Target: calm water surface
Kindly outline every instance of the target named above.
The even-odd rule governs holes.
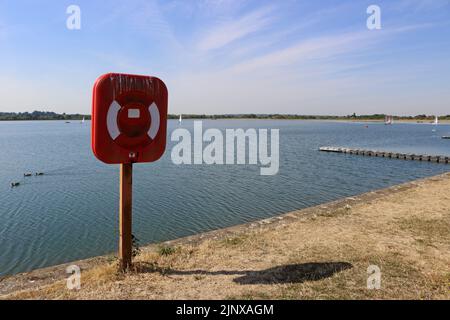
[[[167,240],[272,216],[292,210],[306,207],[423,177],[434,175],[450,170],[448,165],[323,153],[317,151],[319,146],[334,145],[409,152],[450,155],[450,140],[442,140],[440,136],[450,134],[450,125],[442,125],[433,133],[433,126],[422,124],[398,124],[391,126],[376,124],[344,123],[337,122],[217,120],[204,122],[204,128],[280,128],[280,173],[275,176],[259,176],[259,166],[174,166],[170,160],[171,142],[163,159],[157,163],[136,165],[134,173],[134,232],[142,244]],[[104,165],[95,159],[90,150],[90,124],[55,122],[0,122],[0,271],[0,275],[16,273],[116,251],[118,238],[118,166]],[[45,171],[46,176],[23,178],[23,172]],[[21,187],[10,189],[11,181],[22,181]],[[184,121],[182,126],[192,131],[193,121]],[[172,120],[169,124],[169,133],[180,125]]]

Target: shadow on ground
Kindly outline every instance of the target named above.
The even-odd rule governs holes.
[[[157,272],[167,276],[174,275],[194,275],[203,276],[226,275],[241,275],[233,280],[233,282],[244,285],[253,284],[286,284],[301,283],[307,281],[316,281],[330,277],[339,272],[353,268],[352,264],[345,262],[326,262],[324,263],[313,263],[295,264],[279,266],[273,268],[256,271],[228,271],[224,270],[220,271],[190,270],[183,271],[179,270],[166,269],[158,267],[153,264],[145,263],[140,263],[134,266],[137,272],[144,273]]]

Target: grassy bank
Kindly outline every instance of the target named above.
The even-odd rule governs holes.
[[[145,248],[136,259],[135,268],[124,274],[117,271],[117,263],[111,256],[79,263],[83,267],[81,291],[71,291],[66,288],[64,266],[3,279],[0,283],[1,298],[6,299],[381,299],[450,299],[450,173],[414,182],[315,207],[289,213],[279,217],[213,232]],[[367,290],[367,270],[370,265],[377,265],[381,270],[381,290]]]

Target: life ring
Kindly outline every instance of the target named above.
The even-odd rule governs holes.
[[[136,146],[138,145],[142,147],[151,143],[156,137],[160,129],[161,119],[159,109],[155,102],[152,102],[149,106],[145,106],[137,104],[130,104],[122,107],[115,99],[109,107],[106,120],[108,133],[113,141],[125,147]]]

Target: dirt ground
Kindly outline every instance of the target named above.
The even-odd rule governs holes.
[[[316,207],[289,213],[279,217],[144,248],[140,256],[136,257],[134,268],[127,273],[118,272],[116,259],[111,256],[91,263],[84,262],[80,290],[67,290],[65,276],[55,276],[54,271],[36,271],[31,274],[15,276],[0,280],[0,299],[450,299],[450,173],[443,175],[349,198]],[[378,268],[380,272],[380,289],[368,289],[368,278],[377,280],[377,274],[367,273]],[[60,272],[62,266],[51,269]]]

